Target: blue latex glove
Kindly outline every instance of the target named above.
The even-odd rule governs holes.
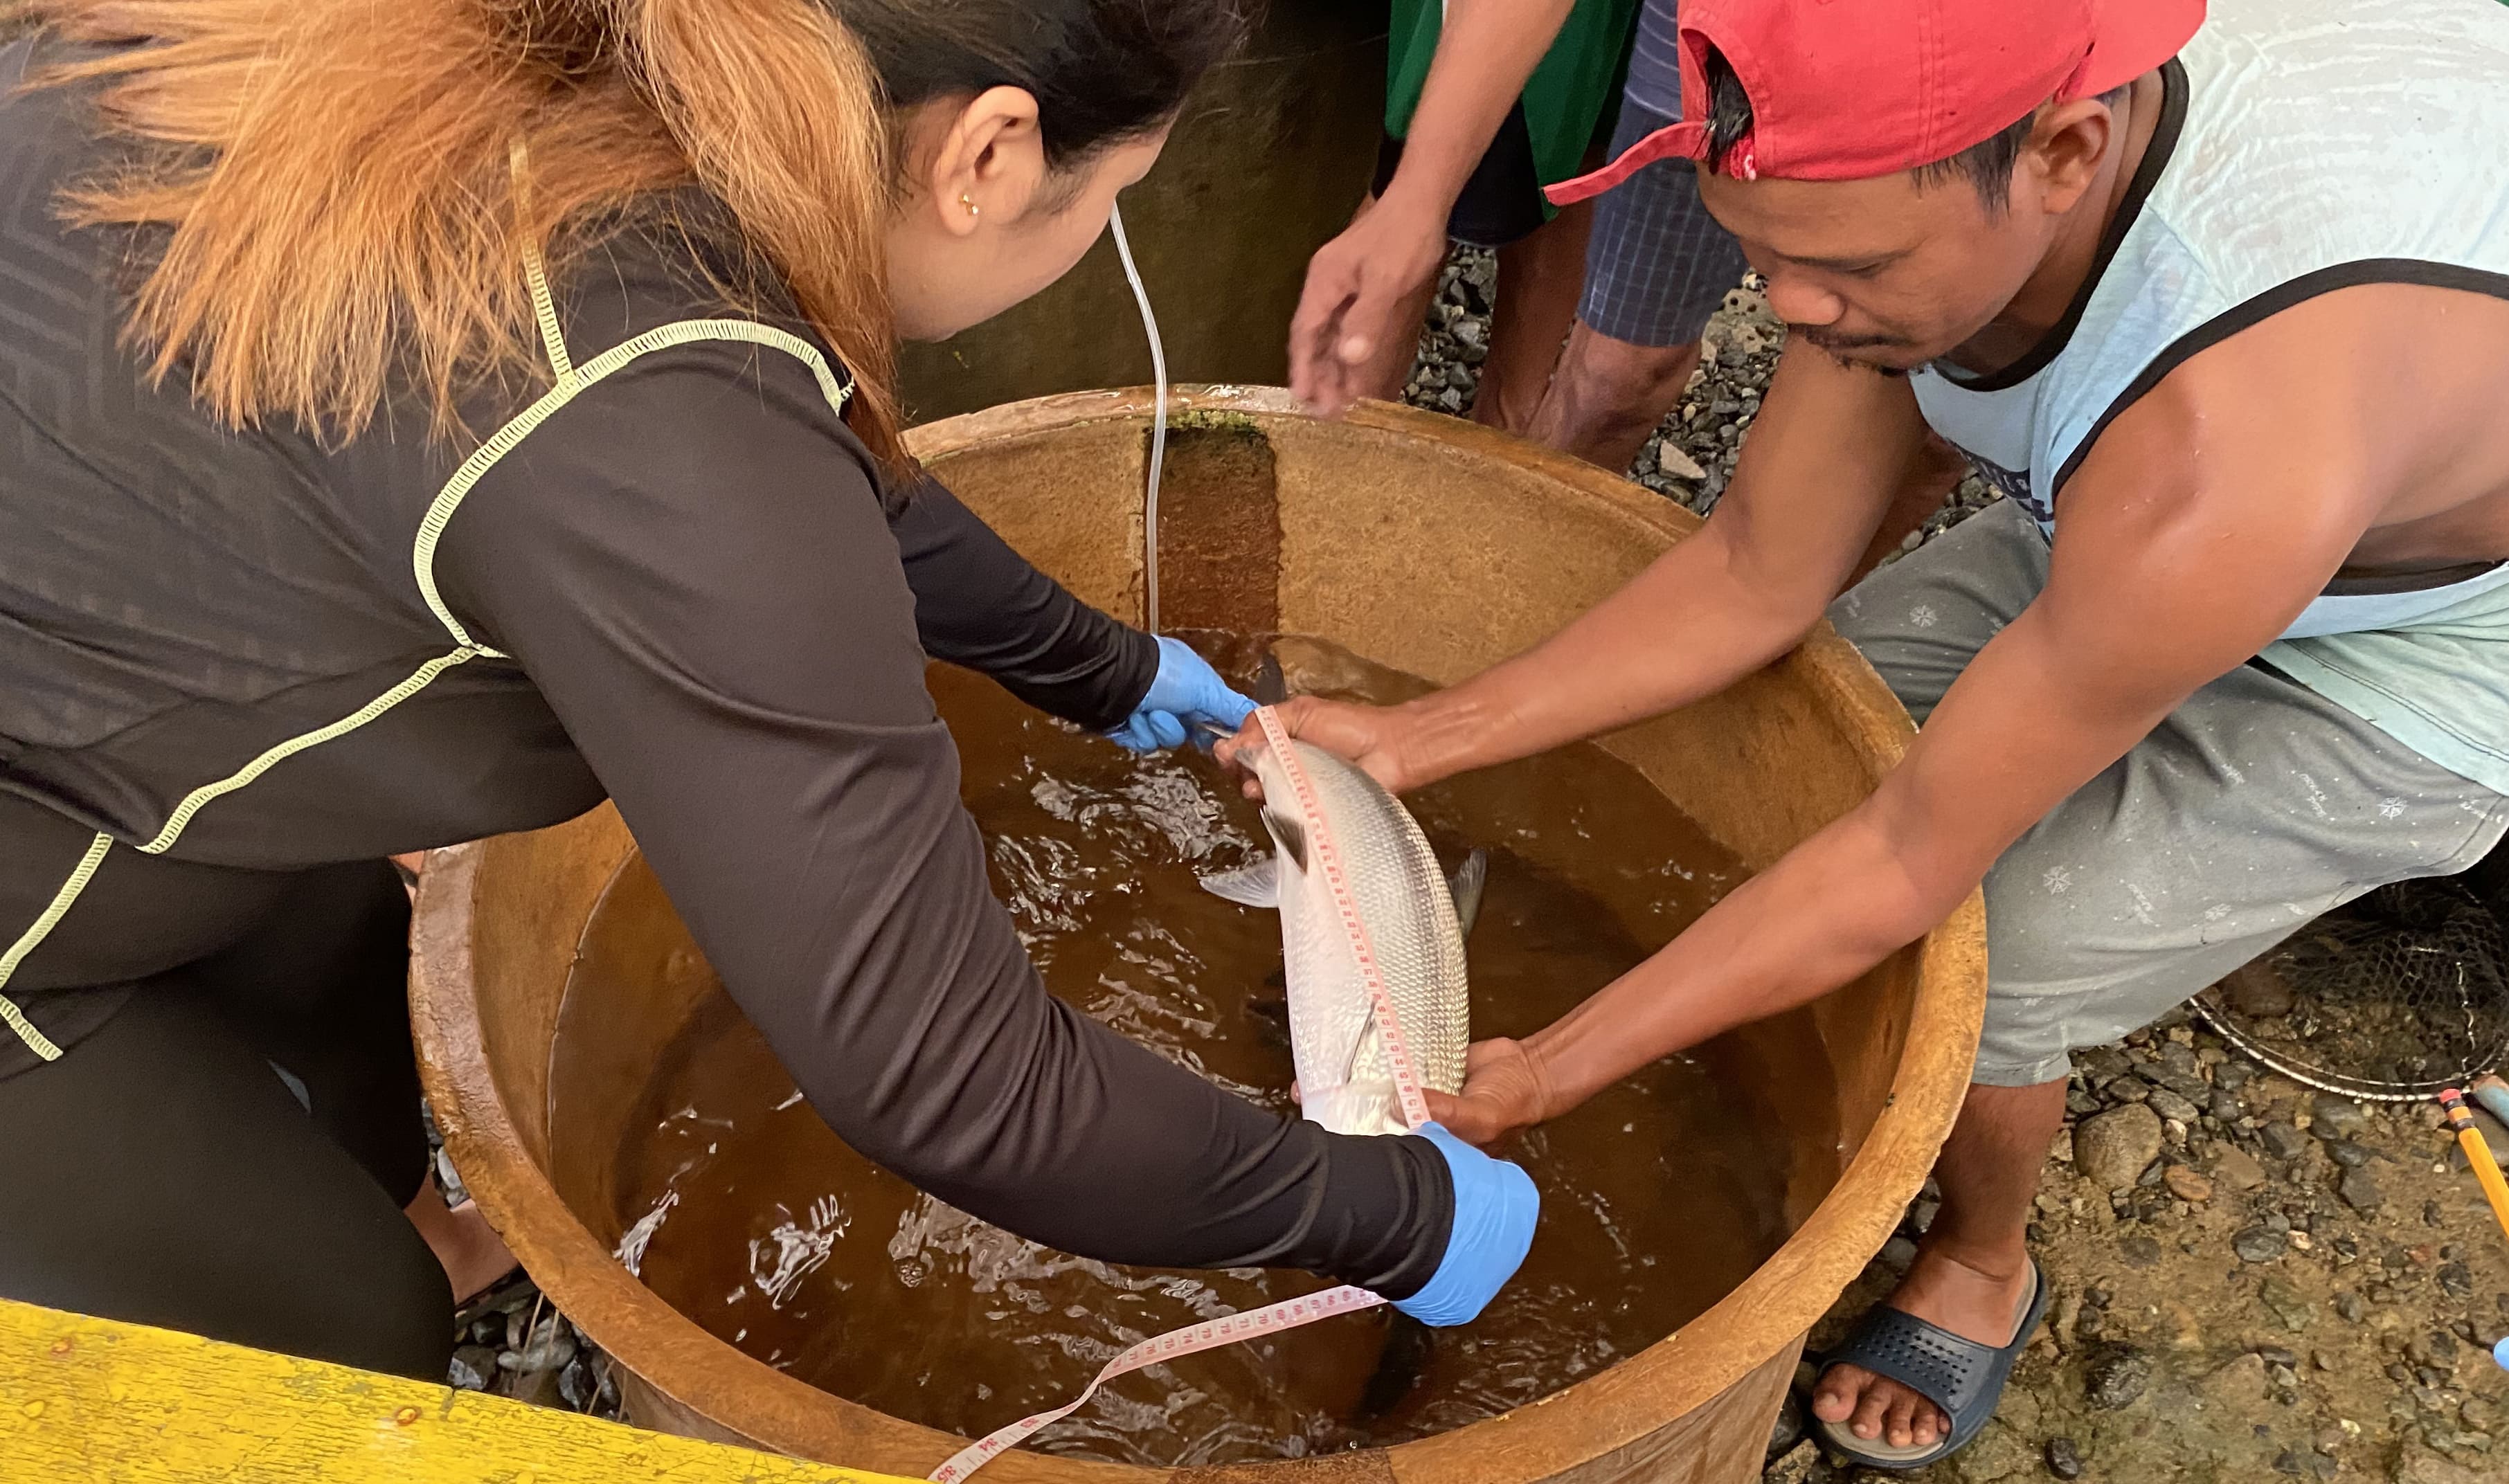
[[[1456,1325],[1472,1320],[1518,1268],[1529,1247],[1539,1215],[1539,1192],[1520,1167],[1483,1154],[1432,1121],[1413,1132],[1437,1147],[1447,1163],[1454,1185],[1454,1215],[1445,1254],[1430,1281],[1410,1297],[1394,1302],[1393,1308],[1431,1326]]]
[[[1227,686],[1210,665],[1182,641],[1163,636],[1157,639],[1160,656],[1155,678],[1128,721],[1107,735],[1131,752],[1145,753],[1180,747],[1193,737],[1197,723],[1210,723],[1232,734],[1255,708],[1254,703]]]
[[[2509,1370],[2509,1337],[2505,1337],[2495,1345],[2492,1354],[2496,1363],[2504,1370]]]

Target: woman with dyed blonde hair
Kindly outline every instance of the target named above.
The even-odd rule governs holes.
[[[1247,710],[1191,652],[1088,610],[1014,554],[903,454],[891,370],[895,338],[948,336],[1052,283],[1102,231],[1116,192],[1150,168],[1186,91],[1240,36],[1238,0],[18,0],[30,33],[0,50],[0,1294],[416,1375],[443,1376],[452,1298],[508,1260],[472,1211],[448,1212],[428,1181],[402,989],[407,914],[388,855],[555,823],[613,798],[716,968],[824,1118],[858,1149],[956,1206],[1045,1243],[1118,1262],[1297,1266],[1381,1290],[1431,1317],[1468,1317],[1515,1266],[1532,1212],[1489,1194],[1505,1171],[1443,1137],[1348,1138],[1274,1119],[1048,997],[988,885],[951,743],[921,684],[925,652],[990,672],[1033,705],[1142,747]]]

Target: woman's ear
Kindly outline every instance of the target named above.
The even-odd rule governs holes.
[[[954,110],[946,102],[936,106],[927,127],[936,134],[920,181],[947,229],[958,235],[969,235],[988,221],[1010,221],[1024,213],[1045,184],[1047,167],[1035,98],[1024,89],[1001,86],[986,90]]]

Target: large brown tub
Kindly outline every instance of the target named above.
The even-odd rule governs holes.
[[[1635,573],[1698,523],[1670,503],[1584,464],[1455,420],[1369,403],[1337,424],[1304,419],[1275,390],[1183,389],[1170,449],[1162,556],[1167,625],[1322,634],[1394,668],[1450,683],[1538,640]],[[1947,925],[1861,980],[1776,1026],[1836,1090],[1791,1117],[1797,1230],[1762,1268],[1680,1333],[1535,1405],[1415,1443],[1294,1462],[1165,1471],[1173,1480],[1451,1484],[1752,1479],[1804,1334],[1885,1240],[1925,1175],[1965,1090],[1983,996],[1982,909],[1974,897]],[[618,1234],[595,1172],[551,1146],[550,1045],[586,917],[635,855],[623,826],[607,807],[562,827],[437,852],[420,890],[412,1000],[427,1088],[469,1187],[543,1287],[619,1365],[634,1421],[872,1469],[920,1476],[961,1441],[823,1393],[719,1342],[642,1287],[610,1254]],[[1911,735],[1908,720],[1853,649],[1823,629],[1800,651],[1715,699],[1609,738],[1607,746],[1754,869],[1862,798]],[[916,450],[1013,542],[1089,600],[1123,613],[1141,607],[1140,498],[1149,398],[1139,391],[1074,394],[1011,405],[918,429]],[[617,1105],[562,1109],[569,1128],[618,1129],[656,1050],[686,1021],[708,979],[683,948],[657,951],[648,986],[603,1015],[616,1027]],[[1004,1484],[1125,1484],[1162,1471],[1015,1453],[987,1473]]]

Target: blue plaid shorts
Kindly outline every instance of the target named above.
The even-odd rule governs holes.
[[[1649,347],[1669,347],[1697,339],[1727,292],[1740,283],[1747,266],[1737,241],[1706,212],[1701,202],[1694,167],[1688,161],[1669,160],[1653,163],[1596,200],[1579,318],[1592,329],[1615,339]],[[1624,97],[1609,153],[1615,158],[1639,140],[1675,121]]]

